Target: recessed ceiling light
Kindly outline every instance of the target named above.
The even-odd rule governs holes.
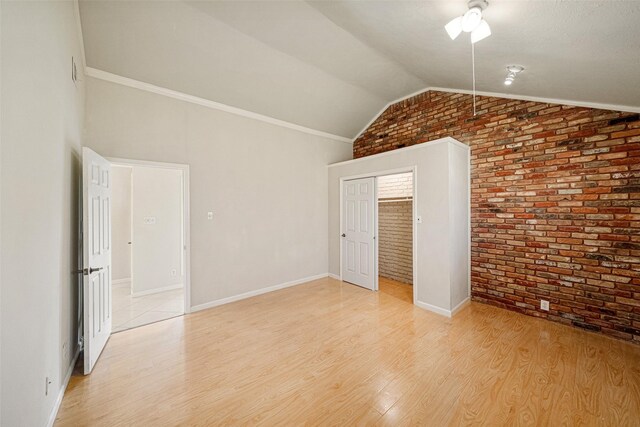
[[[508,73],[505,79],[504,84],[508,86],[512,85],[518,73],[522,72],[524,69],[524,67],[516,65],[509,65],[511,66],[507,66],[507,69]]]

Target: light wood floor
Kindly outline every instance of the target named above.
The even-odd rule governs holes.
[[[376,293],[331,279],[322,279],[310,283],[123,332],[113,335],[91,376],[73,375],[56,421],[58,426],[107,425],[171,426],[176,425],[419,425],[540,425],[546,426],[599,425],[623,426],[640,424],[640,346],[477,303],[470,303],[451,320],[426,311],[382,290]]]
[[[379,291],[386,294],[397,298],[408,303],[412,304],[413,300],[413,288],[411,285],[380,276],[379,279]]]

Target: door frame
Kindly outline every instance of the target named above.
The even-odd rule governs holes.
[[[190,212],[189,208],[190,204],[190,168],[188,164],[172,163],[109,157],[105,157],[113,166],[130,167],[137,166],[158,168],[163,169],[178,170],[182,172],[183,184],[183,230],[184,276],[184,314],[191,313],[191,266],[190,261],[191,257],[190,252]]]
[[[413,232],[412,247],[413,281],[413,305],[418,299],[418,292],[417,279],[418,275],[417,250],[418,239],[417,226],[417,181],[418,167],[416,165],[392,169],[380,170],[373,172],[341,177],[339,178],[340,192],[340,200],[339,204],[340,214],[340,227],[339,234],[344,233],[343,203],[344,201],[344,182],[351,180],[363,178],[374,178],[374,224],[375,230],[374,261],[374,287],[375,291],[379,291],[379,264],[378,260],[379,252],[378,207],[378,177],[404,173],[412,173],[413,177],[412,182],[412,234]],[[343,240],[340,236],[340,272],[339,277],[342,282],[343,262]]]

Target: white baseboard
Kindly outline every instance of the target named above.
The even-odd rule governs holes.
[[[155,294],[172,290],[181,289],[184,287],[182,283],[177,285],[173,285],[161,288],[158,288],[144,291],[140,292],[132,292],[132,297],[137,297]]]
[[[470,297],[466,297],[464,300],[454,307],[451,311],[451,316],[455,315],[458,311],[465,307],[469,302],[470,304]]]
[[[426,303],[420,301],[416,301],[415,304],[417,306],[424,309],[450,318],[451,316],[451,311]]]
[[[47,427],[52,427],[54,424],[67,387],[75,366],[80,353],[80,347],[78,346],[75,354],[65,376],[60,389],[53,408],[52,409],[49,419],[47,423]]]
[[[332,273],[328,273],[328,277],[329,277],[336,280],[341,280],[340,276]]]
[[[450,318],[460,310],[467,304],[470,302],[470,298],[468,297],[461,302],[457,305],[451,310],[447,310],[440,307],[419,301],[416,301],[415,304],[419,307],[424,309]]]
[[[314,276],[307,277],[260,289],[225,298],[194,306],[191,307],[191,312],[195,312],[245,299],[271,292],[290,287],[298,285],[315,280],[327,277],[329,273],[324,273]]]
[[[120,279],[112,280],[111,282],[112,286],[114,285],[127,284],[131,282],[131,278],[122,278],[124,279]]]

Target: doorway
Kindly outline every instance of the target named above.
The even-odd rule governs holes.
[[[118,332],[182,315],[187,311],[187,270],[185,260],[186,251],[185,208],[187,178],[185,168],[180,165],[172,165],[144,162],[111,159],[112,169],[112,331]]]
[[[376,191],[377,189],[378,271],[379,291],[409,302],[413,302],[413,172],[408,172],[377,177]]]
[[[412,168],[381,172],[359,176],[341,178],[341,245],[340,264],[341,280],[375,291],[379,291],[414,304],[416,294],[413,285],[415,281],[417,267],[415,263],[416,233],[416,225],[420,220],[415,213],[415,186],[416,166]]]

